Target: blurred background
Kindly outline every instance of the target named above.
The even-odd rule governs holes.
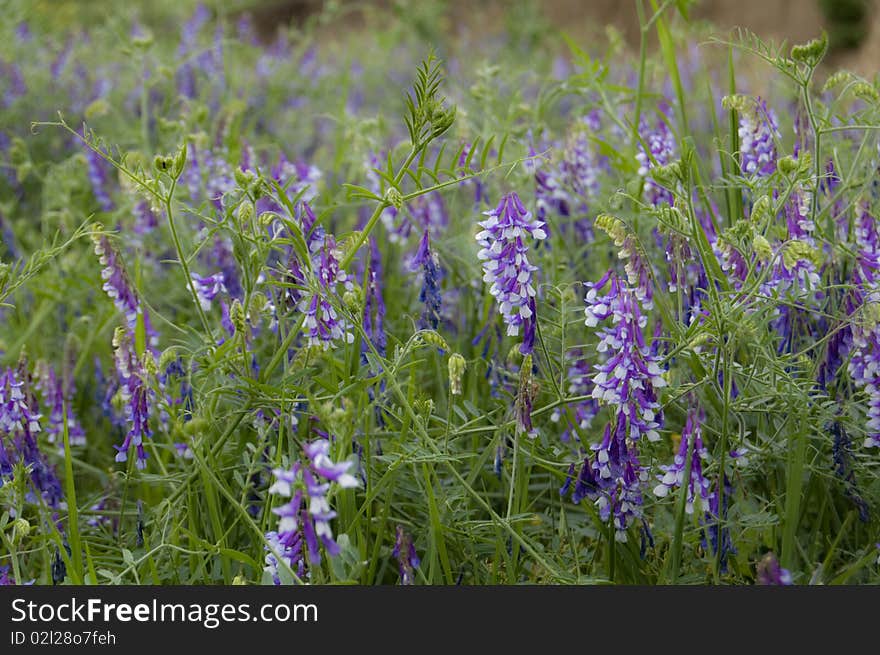
[[[492,30],[505,23],[511,14],[521,20],[540,21],[562,29],[575,38],[588,38],[598,29],[613,25],[629,44],[638,44],[639,23],[635,0],[532,0],[528,2],[513,0],[447,0],[439,2],[380,0],[362,3],[320,0],[246,0],[239,2],[219,2],[230,11],[250,11],[264,34],[270,34],[281,24],[303,21],[332,5],[340,9],[366,5],[390,12],[425,11],[424,5],[433,5],[429,13],[447,31],[465,27]],[[872,73],[880,50],[880,18],[877,11],[878,0],[697,0],[677,3],[690,6],[691,19],[711,23],[721,30],[742,26],[767,39],[803,42],[817,36],[824,28],[828,33],[835,64],[859,68],[861,72]],[[360,23],[357,10],[347,13],[349,26],[357,27]]]
[[[381,28],[383,14],[409,14],[411,24],[420,25],[426,39],[438,33],[496,33],[513,29],[525,31],[548,27],[561,29],[577,41],[584,43],[597,36],[606,37],[610,26],[626,43],[637,46],[640,29],[635,0],[240,0],[144,0],[133,5],[152,25],[179,14],[180,4],[204,4],[216,13],[234,19],[243,14],[251,15],[260,33],[268,42],[279,29],[318,23],[328,38],[341,39],[348,30]],[[829,63],[836,67],[846,67],[866,75],[875,74],[880,53],[880,0],[673,0],[686,9],[692,21],[710,23],[720,31],[744,26],[766,40],[803,42],[827,30],[830,42]],[[90,23],[106,20],[118,6],[117,0],[33,0],[34,11],[67,23]],[[649,13],[651,0],[641,0]]]

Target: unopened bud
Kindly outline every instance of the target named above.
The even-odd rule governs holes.
[[[462,378],[467,366],[466,361],[463,356],[458,353],[454,353],[449,357],[448,364],[448,370],[449,374],[450,388],[452,395],[462,395]]]
[[[433,330],[426,330],[421,333],[421,337],[424,342],[429,345],[432,345],[442,350],[449,350],[449,346],[445,339],[440,334]]]
[[[759,261],[766,263],[772,258],[772,248],[770,244],[763,235],[757,234],[754,238],[752,244],[753,249]]]
[[[26,519],[19,517],[13,521],[12,525],[15,538],[18,541],[28,536],[31,530],[31,525]]]
[[[393,207],[398,210],[402,209],[403,203],[403,198],[399,190],[393,187],[391,187],[386,191],[384,199],[387,204]]]
[[[233,302],[230,311],[230,320],[236,332],[234,333],[244,335],[246,332],[246,320],[244,311],[240,300],[236,298]]]

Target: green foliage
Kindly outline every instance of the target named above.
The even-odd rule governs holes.
[[[867,392],[854,384],[845,360],[822,385],[817,380],[837,334],[877,321],[875,302],[850,309],[856,253],[853,221],[865,207],[876,215],[878,92],[873,82],[842,71],[815,85],[829,42],[773,45],[742,29],[723,39],[686,24],[691,2],[644,2],[639,53],[629,53],[616,38],[581,44],[550,31],[531,2],[517,3],[502,35],[451,36],[439,27],[444,15],[429,3],[397,2],[390,13],[364,12],[366,28],[330,39],[345,8],[337,5],[271,44],[252,43],[218,2],[188,43],[178,37],[189,19],[176,2],[124,9],[103,23],[87,13],[88,41],[71,38],[64,22],[78,3],[12,3],[0,30],[0,61],[22,69],[25,93],[1,82],[0,214],[3,227],[0,346],[4,367],[53,368],[67,383],[59,444],[40,432],[38,446],[61,480],[66,506],[51,507],[34,490],[33,467],[13,466],[0,489],[0,562],[16,580],[50,584],[56,550],[71,584],[271,584],[265,561],[281,500],[272,489],[272,470],[303,460],[303,446],[327,433],[333,462],[349,461],[361,485],[328,491],[339,555],[308,563],[305,576],[282,561],[276,574],[286,583],[393,584],[400,580],[393,550],[398,527],[411,537],[422,562],[413,572],[416,584],[752,583],[765,552],[776,552],[797,583],[875,583],[880,493],[876,449],[865,448]],[[629,274],[634,260],[642,260],[656,295],[642,332],[664,368],[660,440],[640,443],[646,533],[635,523],[621,544],[590,498],[575,504],[558,492],[615,416],[604,404],[587,420],[576,414],[593,389],[573,383],[569,370],[580,361],[591,374],[607,355],[597,352],[597,330],[584,324],[584,284],[612,269]],[[544,197],[547,241],[529,245],[528,260],[539,267],[536,344],[530,355],[504,329],[477,258],[477,222],[511,189],[537,215],[536,174],[553,173],[559,196]],[[677,455],[688,410],[704,410],[702,466],[727,515],[689,514],[682,489],[665,498],[651,494],[659,469]],[[152,406],[145,469],[113,459],[127,431],[124,394],[112,387],[116,330],[131,341]],[[739,121],[759,109],[758,95],[781,117],[777,167],[764,177],[742,171]],[[107,295],[92,239],[109,240],[143,309],[130,327]],[[346,325],[352,342],[308,343],[309,318],[301,302],[317,293]],[[422,323],[424,269],[409,264],[427,232],[444,307],[437,327]],[[774,266],[813,266],[819,283],[813,306],[768,284]],[[666,119],[676,156],[662,163],[651,149],[647,127]],[[811,240],[789,237],[785,219],[794,198],[815,226]],[[322,278],[323,233],[333,235],[344,282]],[[206,301],[196,278],[223,271],[226,289]],[[727,529],[735,549],[725,563],[706,535]],[[649,201],[643,164],[672,200],[656,207]],[[376,283],[383,289],[385,343],[376,340]],[[787,341],[777,328],[782,314],[798,316]],[[590,152],[595,177],[572,173]],[[72,416],[86,430],[85,443],[72,443]],[[28,42],[16,29],[26,18],[34,36]],[[870,509],[871,521],[861,521],[856,497]],[[304,220],[303,200],[312,206],[314,225]],[[535,428],[533,437],[521,422],[527,411]],[[840,179],[830,188],[829,160]],[[685,470],[698,461],[687,447]],[[102,184],[113,206],[99,202]]]

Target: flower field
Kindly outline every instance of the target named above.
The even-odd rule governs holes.
[[[639,2],[642,38],[633,50],[612,30],[586,43],[560,33],[522,9],[494,33],[439,28],[429,3],[401,3],[397,13],[366,12],[363,29],[349,26],[344,3],[268,36],[246,14],[164,1],[94,20],[75,16],[76,4],[10,1],[0,29],[0,584],[362,584],[860,584],[880,582],[880,169],[880,93],[875,82],[826,65],[826,39],[779,47],[743,30],[722,34],[688,21],[688,2]]]

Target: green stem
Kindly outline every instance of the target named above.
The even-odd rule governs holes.
[[[721,438],[719,446],[720,450],[718,457],[719,463],[719,473],[717,497],[718,497],[718,514],[715,518],[717,527],[716,548],[714,567],[714,581],[716,585],[720,583],[722,552],[723,511],[725,499],[725,460],[728,448],[729,430],[729,414],[732,389],[732,379],[730,363],[731,355],[725,347],[724,352],[724,394],[722,410]]]
[[[346,269],[366,241],[379,219],[382,213],[389,205],[388,201],[382,200],[377,206],[364,228],[356,237],[352,247],[348,248],[346,253],[340,265],[341,269]],[[398,171],[394,179],[395,187],[398,187],[410,165],[427,144],[414,145],[403,164]]]
[[[688,440],[684,473],[677,502],[673,540],[670,557],[671,558],[669,582],[673,584],[677,581],[679,575],[682,549],[682,540],[684,521],[687,499],[690,487],[694,439],[689,435]]]
[[[170,191],[165,199],[165,206],[168,223],[177,255],[185,276],[187,284],[190,290],[206,335],[211,342],[213,342],[213,335],[206,315],[201,305],[198,294],[187,263],[187,259],[184,255],[182,247],[177,231],[173,214],[172,203],[173,194],[178,180],[173,179]]]
[[[83,572],[82,548],[78,520],[78,508],[75,489],[68,425],[67,403],[65,402],[62,407],[63,417],[63,435],[65,478],[65,490],[68,509],[68,532],[70,540],[72,563],[72,569],[69,573],[73,584],[82,584]]]

